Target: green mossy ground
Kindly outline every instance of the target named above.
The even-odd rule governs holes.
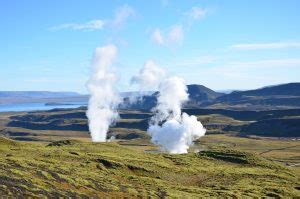
[[[52,143],[34,143],[13,141],[5,138],[0,138],[0,195],[22,196],[75,197],[83,197],[124,196],[184,198],[215,197],[260,197],[264,196],[277,197],[300,197],[299,174],[280,165],[251,153],[230,149],[211,148],[201,152],[176,155],[161,153],[149,152],[129,146],[122,146],[117,143],[95,143],[76,141],[71,140]]]

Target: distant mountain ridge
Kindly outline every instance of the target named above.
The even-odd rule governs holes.
[[[257,89],[245,91],[235,91],[229,94],[224,95],[217,98],[211,105],[215,104],[219,104],[244,107],[243,106],[282,106],[282,107],[287,106],[291,106],[300,107],[300,83],[287,83],[289,84],[284,84],[272,86],[265,87]]]
[[[265,87],[257,89],[245,91],[234,91],[231,93],[227,94],[214,91],[202,85],[191,84],[193,85],[187,85],[189,97],[189,101],[183,106],[186,108],[215,108],[236,109],[259,110],[278,109],[287,108],[291,108],[295,107],[300,108],[300,83],[290,83],[286,84]],[[156,99],[159,93],[155,92],[154,94],[142,97],[139,101],[135,103],[130,105],[130,108],[137,109],[150,109],[155,106],[157,100]]]
[[[224,93],[222,93],[216,92],[202,85],[199,85],[193,84],[191,85],[187,85],[188,92],[189,96],[189,100],[190,101],[186,102],[185,106],[192,107],[199,107],[201,104],[206,103],[212,102],[214,100],[218,97],[224,95]],[[159,92],[154,92],[153,94],[140,97],[136,102],[132,103],[130,101],[130,97],[126,97],[124,98],[124,102],[125,106],[121,106],[122,108],[139,109],[144,109],[148,110],[152,108],[156,105]]]
[[[216,92],[202,85],[199,85],[193,84],[191,85],[187,85],[189,96],[190,99],[200,101],[210,101],[215,99],[219,97],[224,95],[224,93]]]
[[[226,95],[226,97],[236,97],[244,95],[245,96],[257,96],[276,95],[283,95],[296,96],[300,96],[300,83],[287,83],[289,84],[284,84],[272,86],[269,86],[257,89],[244,91],[233,91],[233,92]]]
[[[183,105],[186,108],[211,108],[226,109],[249,110],[261,110],[293,108],[300,108],[300,83],[291,83],[265,87],[257,89],[244,91],[234,91],[228,94],[217,92],[202,85],[193,84],[187,85],[189,97],[189,101]],[[42,102],[48,103],[81,102],[87,103],[89,96],[80,94],[75,92],[60,92],[38,91],[0,91],[0,103],[19,103]],[[130,98],[133,96],[138,96],[138,92],[124,92],[120,94],[123,99],[124,97],[124,103],[120,108],[143,109],[151,109],[156,105],[159,92],[149,92],[144,96],[140,97],[139,100],[133,103]]]

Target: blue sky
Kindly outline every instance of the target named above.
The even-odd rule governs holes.
[[[1,46],[0,55],[0,90],[32,90],[75,91],[86,93],[85,83],[89,77],[91,58],[96,47],[112,43],[118,47],[118,56],[115,67],[120,77],[118,86],[121,91],[136,89],[130,86],[129,80],[143,65],[145,61],[151,59],[167,69],[169,74],[183,77],[187,83],[202,84],[215,90],[232,89],[251,89],[269,85],[291,82],[300,82],[300,0],[251,0],[247,1],[195,0],[120,1],[78,0],[42,0],[2,0],[0,4],[0,42]]]

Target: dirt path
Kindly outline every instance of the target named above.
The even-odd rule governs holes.
[[[291,167],[295,167],[300,165],[300,163],[295,163],[297,164],[289,165]]]
[[[272,149],[271,149],[264,151],[258,154],[260,155],[271,152],[272,151],[279,150],[283,150],[296,147],[299,146],[300,146],[300,145],[296,145],[292,146],[282,148]]]

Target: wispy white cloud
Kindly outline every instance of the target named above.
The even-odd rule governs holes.
[[[158,28],[156,28],[152,33],[152,39],[155,43],[159,45],[163,45],[165,42],[160,29]]]
[[[194,6],[195,7],[193,7],[187,12],[185,14],[187,17],[193,20],[200,20],[204,18],[208,13],[209,10],[207,8],[203,8]]]
[[[167,40],[171,43],[181,44],[184,38],[184,34],[183,27],[180,25],[175,25],[171,27],[169,33],[168,32],[168,36]]]
[[[118,27],[118,28],[122,26],[126,21],[128,18],[135,15],[135,10],[131,7],[128,5],[123,5],[123,6],[118,8],[115,12],[114,18],[111,21],[111,25],[114,27]]]
[[[230,46],[230,48],[240,50],[255,50],[270,49],[274,49],[291,48],[299,48],[300,46],[300,42],[275,42],[271,43],[253,43],[241,44],[237,44]]]
[[[159,45],[166,45],[168,46],[179,45],[183,42],[184,38],[184,34],[183,27],[180,25],[175,25],[168,28],[168,31],[164,31],[158,28],[154,29],[152,32],[151,37],[153,42]]]
[[[99,30],[103,28],[105,24],[106,23],[102,20],[98,19],[97,20],[93,20],[83,23],[69,23],[63,24],[56,26],[50,28],[50,30],[61,30],[65,29],[78,30],[88,31]]]
[[[159,45],[161,46],[165,45],[166,46],[180,45],[184,40],[185,36],[185,30],[190,28],[193,23],[202,19],[209,13],[209,9],[207,8],[203,8],[195,6],[188,10],[189,11],[183,13],[184,18],[181,22],[164,29],[156,28],[151,32],[151,39],[154,43]]]
[[[83,23],[67,23],[51,27],[50,30],[54,31],[67,29],[72,30],[85,31],[89,31],[100,30],[107,27],[115,28],[119,28],[123,26],[124,24],[130,17],[135,15],[135,10],[131,7],[128,5],[124,5],[118,8],[117,8],[115,12],[113,17],[110,19],[104,19],[106,20],[98,19],[93,20]]]

